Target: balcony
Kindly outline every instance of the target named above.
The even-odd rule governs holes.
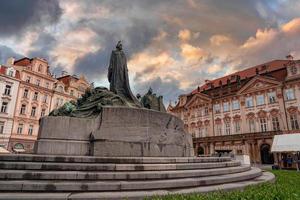
[[[195,143],[198,142],[202,143],[211,142],[221,142],[243,140],[254,139],[273,138],[274,135],[277,135],[289,133],[288,131],[282,131],[278,130],[280,131],[271,131],[263,132],[247,133],[228,135],[216,136],[212,136],[200,138],[193,138],[193,142]]]

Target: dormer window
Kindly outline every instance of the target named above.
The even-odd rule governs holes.
[[[14,75],[14,71],[13,70],[9,70],[8,72],[8,76],[13,77]]]
[[[292,66],[290,69],[292,70],[290,70],[292,75],[295,75],[297,73],[297,69],[296,66]]]
[[[42,67],[41,63],[38,67],[38,72],[41,72],[42,71]]]

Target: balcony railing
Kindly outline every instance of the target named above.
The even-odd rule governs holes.
[[[260,132],[250,133],[234,134],[230,135],[214,136],[193,138],[193,141],[194,143],[199,142],[221,142],[237,140],[244,140],[253,139],[266,138],[267,137],[271,138],[275,135],[285,134],[291,132],[289,131],[268,131],[266,132]]]

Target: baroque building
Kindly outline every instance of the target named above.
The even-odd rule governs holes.
[[[13,126],[14,113],[18,91],[19,85],[19,81],[20,75],[18,71],[13,68],[13,64],[11,59],[8,61],[6,65],[1,65],[0,68],[0,147],[7,149]]]
[[[207,80],[204,84],[188,94],[179,96],[179,100],[175,106],[169,105],[168,111],[181,118],[184,122],[186,131],[192,134],[196,154],[204,154],[208,155],[213,154],[232,153],[236,155],[243,154],[249,155],[252,163],[258,163],[269,164],[274,162],[274,158],[270,151],[274,135],[299,132],[300,96],[300,60],[293,60],[291,57],[287,60],[275,60],[240,71],[234,73],[214,80]]]
[[[83,75],[78,78],[77,76],[73,75],[69,75],[64,72],[61,77],[58,77],[57,80],[54,85],[53,91],[53,95],[51,105],[51,110],[56,109],[63,105],[65,103],[69,101],[75,101],[79,98],[85,93],[86,89],[90,87],[90,85]]]
[[[39,125],[39,118],[49,114],[51,105],[50,106],[52,95],[52,89],[56,80],[50,73],[48,63],[46,60],[39,58],[28,58],[26,57],[19,60],[14,61],[14,68],[20,72],[20,84],[19,88],[16,102],[16,106],[14,114],[14,120],[12,132],[9,144],[9,150],[14,149],[20,149],[29,152],[32,150],[37,137]]]
[[[1,132],[1,128],[3,124],[3,136],[6,142],[1,141],[0,145],[4,146],[11,151],[20,151],[30,153],[33,151],[35,142],[37,138],[39,127],[39,122],[40,118],[49,114],[54,109],[64,104],[65,102],[78,99],[90,86],[90,85],[82,75],[79,79],[74,75],[67,75],[57,78],[53,77],[50,72],[48,63],[45,59],[39,58],[29,58],[25,57],[16,61],[12,58],[8,60],[8,66],[2,66],[0,72],[2,78],[0,90],[3,90],[1,105],[3,106],[3,112],[0,113],[0,138],[2,137]],[[5,121],[6,118],[11,120],[9,121]],[[10,93],[8,92],[8,88],[10,89]]]

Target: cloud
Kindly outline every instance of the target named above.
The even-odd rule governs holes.
[[[178,36],[180,40],[185,41],[189,41],[191,38],[191,32],[187,29],[183,29],[185,30],[180,30]]]
[[[209,39],[212,45],[220,46],[221,45],[224,43],[232,41],[230,40],[232,39],[227,36],[223,35],[214,35],[209,38],[211,39]]]
[[[93,0],[86,1],[76,0],[51,1],[33,0],[24,1],[16,0],[14,1],[1,1],[0,14],[1,42],[1,59],[5,61],[10,54],[14,55],[37,56],[47,58],[52,68],[56,72],[63,70],[78,74],[85,74],[91,82],[107,85],[106,77],[110,54],[118,40],[122,40],[125,52],[127,56],[130,80],[134,92],[146,92],[149,86],[154,85],[156,90],[168,96],[164,99],[176,99],[178,95],[196,88],[198,84],[203,84],[204,79],[212,79],[240,69],[274,59],[284,58],[286,54],[300,55],[299,32],[300,3],[298,0],[250,1],[230,0],[226,1],[212,0],[152,0],[105,0],[101,1]]]
[[[26,31],[37,28],[41,29],[47,25],[54,24],[58,22],[62,13],[62,9],[61,9],[57,0],[49,0],[45,1],[41,0],[25,0],[27,1],[19,0],[13,0],[15,1],[7,0],[2,0],[0,8],[0,28],[1,26],[0,36],[5,37],[18,35]]]
[[[22,57],[24,55],[21,55],[17,53],[12,49],[6,46],[0,45],[0,65],[2,64],[6,64],[6,62],[9,57],[13,57],[17,59]]]
[[[203,59],[207,54],[204,50],[199,47],[195,47],[189,44],[185,43],[181,45],[181,56],[189,63],[196,63]]]

